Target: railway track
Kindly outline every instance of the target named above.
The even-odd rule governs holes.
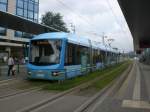
[[[109,76],[109,74],[105,74],[107,75],[103,75],[96,78],[88,82],[82,84],[66,91],[59,93],[58,93],[55,95],[54,95],[51,97],[47,99],[45,99],[35,104],[33,104],[29,106],[17,111],[18,112],[30,112],[34,111],[43,106],[47,104],[55,101],[62,98],[63,97],[72,93],[76,91],[78,91],[83,90],[83,89],[88,87],[95,82],[102,79],[107,76]],[[112,85],[111,83],[110,87]],[[78,108],[77,111],[78,112]]]
[[[37,91],[41,90],[44,85],[45,87],[45,84],[38,87],[30,87],[26,89],[18,89],[17,86],[24,85],[22,86],[27,85],[28,85],[28,82],[25,80],[20,80],[19,78],[19,80],[16,78],[12,78],[14,79],[9,79],[1,81],[0,82],[0,100],[7,99],[18,95],[28,93],[33,91]]]
[[[43,84],[37,87],[37,86],[30,87],[30,84],[25,80],[17,80],[17,78],[13,78],[15,79],[4,80],[6,81],[1,82],[0,87],[0,92],[1,92],[0,96],[0,100],[8,99],[12,97],[16,97],[15,96],[28,93],[41,90],[44,86],[48,85],[47,84]],[[26,87],[27,89],[22,88],[22,87]]]
[[[5,94],[7,95],[2,95],[0,96],[0,100],[6,99],[19,95],[26,93],[33,92],[34,91],[38,91],[42,89],[42,86],[41,88],[39,87],[33,87],[35,88],[31,88],[22,90],[17,90],[16,92]]]
[[[95,108],[95,104],[96,105],[98,100],[99,100],[98,104],[102,103],[106,97],[114,91],[118,90],[121,86],[122,84],[128,76],[128,75],[131,71],[133,67],[133,65],[130,65],[126,71],[120,76],[122,77],[119,77],[113,81],[106,87],[92,97],[84,103],[73,112],[93,112]]]

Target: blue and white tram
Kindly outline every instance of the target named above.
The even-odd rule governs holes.
[[[74,34],[64,33],[59,32],[55,33],[49,33],[41,34],[35,37],[30,41],[29,56],[29,62],[27,65],[28,74],[28,78],[35,79],[57,80],[63,80],[65,79],[74,77],[78,75],[83,75],[84,73],[89,71],[89,68],[92,68],[92,70],[96,70],[97,69],[102,68],[107,61],[107,58],[110,51],[106,51],[107,49],[99,44],[100,45],[93,44],[90,40],[85,38],[81,38]],[[112,52],[112,50],[110,54],[114,53]]]

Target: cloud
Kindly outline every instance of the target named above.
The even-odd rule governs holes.
[[[112,44],[112,45],[121,49],[125,49],[128,51],[134,50],[133,49],[133,42],[131,34],[129,30],[126,22],[123,15],[117,2],[117,0],[40,0],[40,17],[41,19],[41,15],[48,11],[59,12],[63,15],[63,18],[69,29],[70,27],[70,23],[72,23],[75,25],[76,31],[79,34],[85,35],[91,39],[95,39],[99,41],[101,41],[101,36],[103,32],[110,38],[114,38],[115,40]]]

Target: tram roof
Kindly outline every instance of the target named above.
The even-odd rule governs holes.
[[[37,40],[42,39],[40,40],[45,39],[67,39],[68,41],[69,42],[75,44],[84,46],[89,47],[92,45],[93,48],[96,49],[100,49],[106,51],[113,52],[115,51],[111,48],[107,46],[102,45],[102,44],[91,40],[84,37],[81,37],[75,34],[60,32],[55,32],[53,33],[46,33],[38,35],[31,39],[32,40]]]

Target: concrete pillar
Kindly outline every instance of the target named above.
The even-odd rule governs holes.
[[[18,0],[8,0],[8,12],[12,14],[16,14],[16,1]],[[8,39],[12,39],[14,36],[14,30],[7,29],[7,37]]]
[[[139,43],[139,38],[137,37],[132,39],[134,40],[134,49],[137,50],[140,48]]]
[[[8,0],[8,12],[14,14],[16,14],[16,1],[18,0]]]
[[[5,50],[6,52],[7,50],[9,57],[11,54],[11,48],[10,47],[6,47]]]

